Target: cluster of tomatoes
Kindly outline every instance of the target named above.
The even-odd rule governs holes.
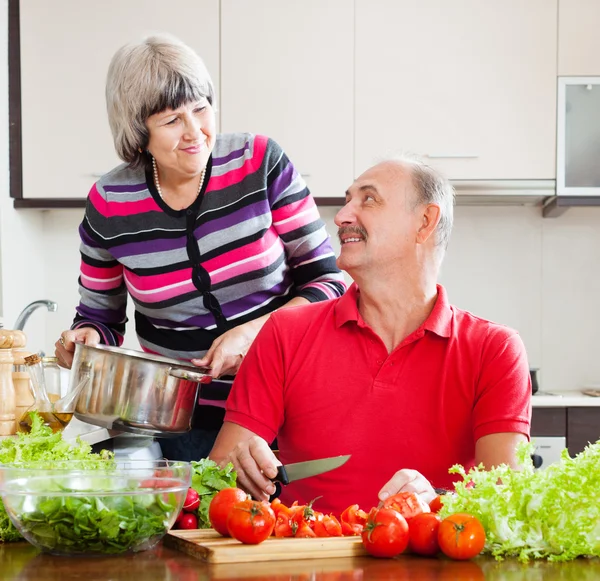
[[[322,537],[360,536],[367,552],[376,557],[395,557],[408,549],[413,553],[425,556],[434,556],[441,552],[453,559],[462,560],[470,559],[481,552],[485,543],[485,530],[477,518],[466,514],[453,514],[442,520],[437,513],[442,506],[440,496],[427,506],[415,493],[401,492],[390,497],[366,514],[357,504],[347,507],[338,518],[332,514],[325,514],[313,509],[312,504],[300,505],[296,502],[287,507],[277,498],[270,503],[251,500],[240,488],[228,488],[218,492],[212,499],[209,509],[209,519],[212,527],[223,536],[230,536],[246,544],[259,544],[271,536],[303,538]],[[198,508],[197,492],[188,492],[183,510],[176,522],[180,528],[195,528],[197,521],[194,512]]]

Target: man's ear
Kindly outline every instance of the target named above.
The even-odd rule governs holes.
[[[422,210],[421,217],[421,224],[417,231],[417,243],[423,244],[430,238],[435,231],[439,222],[441,215],[441,211],[439,205],[435,204],[429,204]]]

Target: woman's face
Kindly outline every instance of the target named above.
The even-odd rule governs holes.
[[[161,170],[180,174],[180,177],[193,177],[199,174],[206,165],[215,143],[216,135],[214,110],[206,98],[202,100],[185,104],[174,110],[168,109],[150,116],[146,122],[150,135],[147,149],[149,150]]]

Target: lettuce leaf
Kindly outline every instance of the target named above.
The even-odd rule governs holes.
[[[222,469],[212,460],[205,458],[198,461],[191,462],[193,468],[191,487],[195,489],[198,493],[200,497],[200,505],[198,511],[198,528],[209,528],[211,527],[208,515],[208,511],[211,500],[217,492],[223,489],[236,486],[237,473],[235,471],[232,463],[229,463]]]
[[[486,531],[487,538],[485,551],[500,559],[514,555],[523,562],[533,558],[546,558],[552,561],[567,561],[581,556],[600,557],[600,440],[573,458],[563,451],[561,461],[543,470],[535,471],[531,459],[533,444],[523,443],[518,446],[516,453],[523,470],[515,471],[505,465],[486,471],[481,465],[466,472],[460,464],[452,467],[449,472],[461,475],[463,479],[455,484],[455,492],[443,497],[442,517],[458,512],[465,512],[478,517]]]

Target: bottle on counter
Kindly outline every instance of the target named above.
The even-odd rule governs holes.
[[[53,404],[61,398],[61,375],[57,357],[51,356],[44,356],[42,359],[42,363],[44,371],[45,384],[48,397]]]
[[[46,390],[44,370],[41,357],[36,354],[24,358],[31,378],[31,383],[34,394],[34,403],[24,413],[18,421],[17,429],[22,432],[29,433],[31,429],[32,422],[30,412],[35,411],[43,418],[45,425],[49,426],[53,432],[62,431],[66,424],[61,422],[59,418],[53,413],[53,405],[49,398]]]

